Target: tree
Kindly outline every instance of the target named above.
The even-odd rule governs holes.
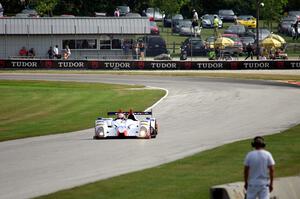
[[[189,0],[163,0],[165,1],[157,0],[150,0],[149,3],[150,6],[154,7],[158,7],[162,10],[167,14],[168,14],[172,15],[180,12],[181,7],[189,2]]]
[[[262,11],[261,14],[263,19],[266,19],[267,24],[269,29],[272,30],[272,25],[273,21],[277,21],[276,22],[280,21],[281,18],[283,14],[284,8],[287,5],[288,1],[289,0],[264,0],[263,3],[264,3],[264,7],[259,9],[263,10]]]
[[[58,3],[58,0],[37,0],[36,3],[36,7],[35,7],[37,11],[40,15],[44,15],[46,14],[50,16],[53,16],[53,10]]]

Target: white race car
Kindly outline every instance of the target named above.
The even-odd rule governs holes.
[[[158,131],[158,126],[155,118],[152,117],[152,111],[148,112],[134,112],[130,111],[128,112],[108,112],[107,115],[114,115],[118,117],[114,118],[97,118],[95,122],[95,132],[94,139],[108,138],[117,137],[132,137],[143,138],[148,139],[157,137]],[[136,119],[136,115],[143,116],[141,115],[151,116],[141,120]]]

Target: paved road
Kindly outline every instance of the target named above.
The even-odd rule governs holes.
[[[31,79],[54,80],[88,82],[109,82],[131,84],[140,84],[168,89],[169,95],[156,106],[153,110],[160,124],[160,133],[157,139],[147,140],[92,140],[93,128],[67,134],[38,137],[4,142],[0,143],[0,198],[28,198],[44,194],[125,173],[155,166],[184,157],[209,148],[237,140],[281,131],[300,122],[300,89],[295,87],[289,87],[279,83],[256,81],[249,81],[203,78],[163,77],[137,76],[92,75],[42,74],[0,74],[0,79]]]

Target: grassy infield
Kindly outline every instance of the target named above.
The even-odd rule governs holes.
[[[0,108],[0,140],[4,140],[30,136],[59,133],[92,127],[94,118],[99,115],[99,110],[103,114],[107,111],[112,110],[133,108],[137,110],[144,109],[165,94],[161,91],[142,90],[137,91],[125,89],[128,86],[84,83],[66,83],[26,81],[0,81],[0,97],[1,101]],[[242,163],[245,153],[250,150],[250,141],[246,140],[223,146],[194,155],[190,157],[157,167],[116,177],[48,195],[39,198],[119,198],[150,198],[160,199],[209,198],[209,186],[242,180]],[[276,176],[286,176],[300,174],[300,124],[286,132],[266,137],[268,148],[273,154],[277,162],[276,171]],[[136,100],[132,102],[133,96]]]

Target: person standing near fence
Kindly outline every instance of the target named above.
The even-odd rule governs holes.
[[[145,54],[144,55],[145,51],[145,46],[143,41],[140,41],[139,44],[139,48],[140,56],[141,60],[144,60]]]
[[[264,149],[266,145],[262,136],[256,136],[251,143],[254,150],[248,153],[244,161],[244,187],[246,190],[246,199],[269,199],[270,192],[272,192],[273,188],[274,168],[275,162],[270,152],[269,152]]]
[[[217,16],[218,15],[214,15],[213,25],[214,27],[214,35],[216,39],[218,38],[218,34],[219,20]]]
[[[246,45],[247,57],[244,59],[247,60],[250,56],[252,61],[253,59],[254,50],[253,47],[249,42],[247,46]]]
[[[54,52],[54,57],[58,59],[62,58],[61,57],[61,55],[59,53],[58,45],[56,45],[53,50]]]
[[[197,11],[194,9],[193,9],[192,13],[193,17],[192,22],[192,26],[195,38],[197,35],[197,33],[199,24],[199,20]]]
[[[293,36],[293,40],[298,40],[299,35],[298,28],[298,23],[299,23],[297,19],[295,23],[296,24],[292,24],[293,29],[294,27],[295,35]]]

